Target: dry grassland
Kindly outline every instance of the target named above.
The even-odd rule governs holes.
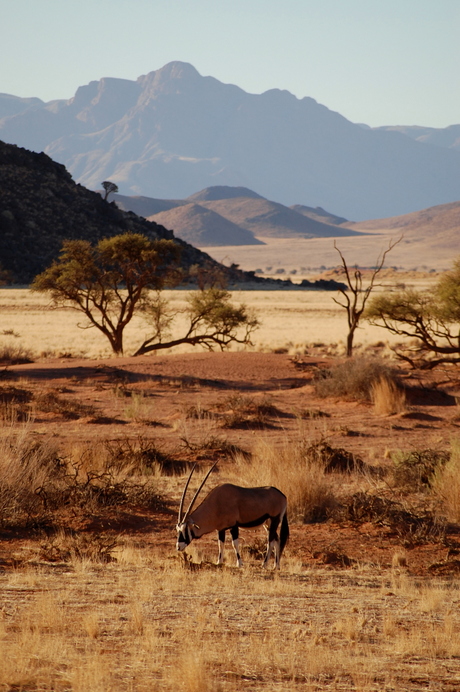
[[[460,594],[458,582],[447,580],[415,580],[406,576],[395,555],[395,568],[387,573],[365,567],[332,574],[324,569],[306,571],[295,558],[287,558],[282,574],[262,573],[253,563],[241,570],[203,565],[196,571],[187,571],[178,559],[158,557],[127,541],[114,552],[118,562],[100,566],[77,560],[70,564],[37,563],[19,571],[0,575],[2,606],[0,625],[1,668],[0,690],[70,690],[77,692],[176,690],[195,692],[211,690],[350,690],[372,692],[379,690],[458,690],[460,685]]]
[[[379,361],[380,370],[367,399],[347,399],[334,380],[333,395],[322,396],[315,388],[315,375],[336,362],[326,352],[339,352],[347,319],[326,292],[240,292],[235,297],[259,309],[262,324],[253,353],[174,355],[92,361],[46,358],[47,354],[104,354],[104,339],[92,330],[78,330],[78,314],[70,310],[48,311],[45,299],[25,290],[5,289],[0,292],[3,338],[44,356],[38,363],[3,370],[0,434],[0,692],[239,692],[243,690],[365,692],[457,692],[460,688],[460,473],[459,416],[454,394],[460,387],[455,371],[404,376],[405,391],[387,373],[388,360]],[[242,539],[244,569],[238,570],[229,544],[223,568],[209,562],[218,556],[215,534],[190,545],[187,560],[176,554],[174,525],[181,491],[190,465],[197,461],[204,469],[217,459],[221,461],[209,485],[229,480],[246,485],[275,484],[288,495],[291,535],[278,572],[261,570],[264,530],[247,531]],[[315,343],[326,344],[310,357],[296,358],[264,352],[284,348],[293,353]],[[362,331],[357,339],[365,344],[377,337]],[[176,290],[170,297],[180,305],[185,293]]]
[[[290,353],[304,353],[306,346],[320,344],[330,346],[330,353],[344,353],[347,326],[345,310],[335,304],[331,297],[337,297],[337,292],[321,291],[232,291],[234,302],[245,304],[253,310],[261,323],[253,338],[255,351],[271,351],[284,348]],[[3,321],[0,330],[1,345],[30,351],[36,357],[70,355],[75,357],[102,358],[112,355],[106,338],[97,329],[82,329],[86,319],[78,312],[69,308],[52,309],[46,296],[34,293],[26,289],[0,289],[0,312]],[[356,334],[356,344],[368,345],[379,340],[394,344],[396,339],[386,331],[363,322]],[[132,353],[143,339],[146,328],[140,319],[134,318],[125,331],[125,350],[126,354]],[[164,295],[178,311],[184,310],[187,291],[165,291]],[[179,316],[172,336],[183,334],[185,322]],[[193,349],[190,346],[174,348],[174,354]]]

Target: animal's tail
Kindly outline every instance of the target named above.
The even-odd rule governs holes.
[[[289,527],[287,515],[287,510],[283,517],[280,532],[280,555],[281,555],[289,537]]]

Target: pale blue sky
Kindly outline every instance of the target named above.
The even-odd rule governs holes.
[[[189,62],[203,75],[210,75],[226,83],[233,83],[252,93],[260,93],[271,88],[287,89],[298,97],[309,96],[353,121],[372,125],[419,125],[439,127],[460,123],[460,0],[0,0],[0,92],[26,97],[36,96],[44,100],[71,98],[79,86],[106,76],[134,79],[174,60]]]

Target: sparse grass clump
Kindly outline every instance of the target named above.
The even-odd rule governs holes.
[[[440,511],[449,521],[460,524],[460,446],[457,441],[452,444],[452,449],[450,457],[445,463],[437,466],[430,479],[434,494],[440,504]]]
[[[127,459],[117,450],[105,449],[103,444],[86,444],[63,455],[52,441],[36,441],[26,426],[17,432],[13,430],[0,442],[0,526],[8,527],[50,525],[59,524],[59,513],[72,511],[74,515],[87,515],[106,507],[116,511],[120,507],[130,504],[152,508],[160,506],[161,502],[152,473],[146,474],[146,450],[140,450],[137,457]]]
[[[406,409],[406,395],[404,390],[398,385],[394,379],[390,379],[385,375],[383,375],[377,380],[371,383],[371,396],[374,406],[375,413],[378,415],[390,415],[404,412]]]
[[[421,491],[425,491],[431,488],[436,474],[442,474],[442,470],[449,460],[450,456],[449,452],[445,450],[437,450],[429,448],[421,450],[414,450],[408,453],[404,453],[400,452],[394,455],[393,459],[394,465],[392,473],[394,485],[399,488],[407,492]]]
[[[34,362],[34,358],[32,350],[20,344],[4,344],[0,346],[0,364],[6,364],[10,365],[19,364],[25,364]]]
[[[221,412],[220,425],[225,428],[232,429],[259,429],[273,427],[271,419],[279,417],[283,413],[266,398],[260,400],[239,394],[234,394],[218,404],[217,410]]]
[[[81,417],[93,416],[96,410],[94,406],[85,404],[79,401],[60,396],[58,391],[53,389],[42,392],[35,397],[35,405],[38,410],[44,413],[54,413],[62,416],[67,419],[77,419]]]
[[[351,358],[328,369],[320,371],[315,381],[315,390],[318,396],[325,397],[331,397],[372,401],[372,392],[378,382],[384,380],[388,383],[392,382],[394,387],[398,386],[395,372],[385,361],[375,358],[365,358],[358,357]]]
[[[274,485],[288,497],[288,511],[290,519],[305,522],[324,521],[337,503],[336,486],[334,479],[327,475],[324,463],[311,457],[306,451],[306,446],[302,441],[292,444],[286,444],[281,447],[272,446],[268,442],[262,441],[257,443],[251,457],[236,454],[235,461],[235,474],[241,485],[254,486]]]

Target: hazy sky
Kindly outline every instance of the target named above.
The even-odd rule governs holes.
[[[353,121],[375,126],[400,124],[439,127],[460,123],[460,0],[0,0],[0,92],[26,97],[37,96],[44,100],[71,98],[79,86],[106,76],[134,79],[174,60],[189,62],[203,75],[211,75],[223,82],[236,84],[248,92],[259,93],[271,88],[287,89],[298,97],[309,96]]]

